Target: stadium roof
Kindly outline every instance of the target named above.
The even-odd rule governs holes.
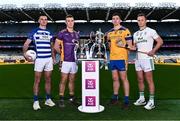
[[[123,21],[132,20],[136,20],[136,17],[138,13],[142,12],[146,14],[148,19],[150,20],[154,20],[161,21],[168,19],[175,19],[179,21],[180,19],[180,7],[176,3],[168,2],[162,2],[155,6],[153,3],[141,2],[137,3],[133,6],[129,3],[121,3],[115,2],[117,3],[112,3],[111,5],[107,5],[107,3],[89,3],[88,6],[83,3],[69,3],[65,6],[62,5],[58,3],[47,3],[42,6],[43,5],[37,4],[24,4],[20,7],[15,4],[4,4],[0,6],[0,22],[17,22],[30,21],[37,22],[38,17],[43,14],[48,16],[48,19],[53,22],[61,21],[64,20],[65,16],[68,14],[72,14],[75,18],[77,20],[83,20],[89,22],[91,22],[95,20],[100,20],[104,22],[111,20],[111,17],[114,12],[119,12]]]

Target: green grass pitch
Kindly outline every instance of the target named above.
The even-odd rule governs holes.
[[[40,86],[40,96],[42,99],[40,100],[42,109],[38,111],[33,111],[32,106],[33,99],[32,98],[32,89],[34,78],[33,65],[26,64],[28,65],[0,65],[0,119],[46,119],[44,120],[57,119],[63,120],[67,119],[72,120],[72,119],[81,120],[140,120],[149,120],[153,119],[160,120],[180,120],[180,75],[180,66],[164,65],[155,65],[156,69],[154,72],[154,77],[156,89],[156,108],[151,111],[147,111],[141,107],[136,107],[132,105],[133,101],[138,98],[138,91],[136,75],[134,67],[135,66],[130,64],[128,68],[128,78],[130,82],[130,93],[131,105],[129,110],[122,110],[120,106],[114,106],[110,107],[107,104],[112,94],[112,80],[110,71],[100,70],[100,99],[101,104],[105,106],[105,111],[100,113],[94,114],[88,114],[79,112],[77,108],[73,106],[67,104],[67,106],[63,109],[56,107],[51,108],[44,106],[44,99],[45,95],[44,86],[44,80],[42,79]],[[56,65],[52,77],[52,94],[53,98],[57,103],[58,99],[58,87],[60,78],[60,74]],[[81,70],[80,67],[76,78],[75,89],[76,96],[81,100]],[[122,103],[123,94],[122,85],[121,83],[120,96],[120,100]],[[148,95],[147,84],[145,94],[148,100]],[[68,89],[66,89],[66,96],[68,96]]]

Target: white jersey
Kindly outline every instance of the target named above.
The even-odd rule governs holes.
[[[138,31],[134,33],[133,38],[138,50],[139,51],[148,52],[152,50],[153,48],[154,40],[158,38],[159,36],[155,30],[148,27],[146,27],[146,28],[142,30],[138,30]],[[153,57],[146,55],[148,54],[142,54],[144,53],[137,52],[136,58],[139,59],[152,59]]]

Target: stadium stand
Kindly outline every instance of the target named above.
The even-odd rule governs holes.
[[[138,7],[128,7],[129,5],[124,3],[125,7],[120,4],[114,4],[114,7],[108,7],[103,4],[99,5],[93,4],[88,7],[84,7],[83,5],[73,5],[73,4],[68,7],[63,8],[56,5],[56,8],[51,5],[46,4],[44,8],[37,7],[40,5],[26,5],[21,9],[14,7],[1,9],[0,16],[0,49],[1,61],[3,54],[3,58],[7,58],[11,56],[15,56],[11,59],[18,57],[22,60],[22,47],[28,35],[32,30],[38,26],[37,21],[39,15],[44,14],[48,15],[49,20],[52,21],[48,25],[48,29],[52,32],[55,38],[59,30],[66,28],[64,22],[56,22],[59,21],[63,21],[65,17],[68,13],[73,15],[76,20],[83,20],[87,22],[80,22],[82,23],[77,22],[75,25],[75,30],[79,31],[82,39],[88,39],[89,35],[92,31],[96,31],[100,28],[104,33],[112,28],[112,24],[107,21],[111,20],[111,17],[114,12],[119,12],[123,21],[122,25],[130,29],[131,33],[133,33],[138,30],[137,22],[133,22],[133,20],[136,20],[136,17],[139,12],[143,12],[147,15],[149,20],[155,20],[156,22],[149,21],[148,26],[156,30],[163,39],[164,40],[164,44],[161,49],[160,53],[157,54],[159,58],[158,58],[156,62],[168,62],[166,56],[173,57],[176,61],[172,62],[179,62],[180,55],[177,53],[180,53],[180,21],[168,22],[163,22],[163,20],[168,19],[173,19],[180,20],[180,9],[170,4],[164,4],[160,7],[152,7],[150,4],[150,7],[144,6],[141,4],[137,4]],[[130,53],[130,60],[133,60],[135,58],[134,53]],[[100,23],[96,22],[91,22],[94,20],[99,20],[104,21]],[[31,49],[34,47],[31,45]],[[22,21],[27,21],[25,23]],[[165,6],[170,5],[172,6]],[[129,20],[129,22],[126,21]]]

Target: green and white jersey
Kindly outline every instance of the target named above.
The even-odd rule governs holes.
[[[148,27],[146,27],[146,28],[142,30],[138,30],[138,31],[134,33],[133,37],[134,41],[134,44],[135,42],[138,50],[139,51],[148,52],[152,50],[153,46],[154,40],[158,38],[159,36],[155,30]],[[136,58],[139,59],[152,59],[153,57],[146,55],[148,54],[139,53],[137,52]]]

